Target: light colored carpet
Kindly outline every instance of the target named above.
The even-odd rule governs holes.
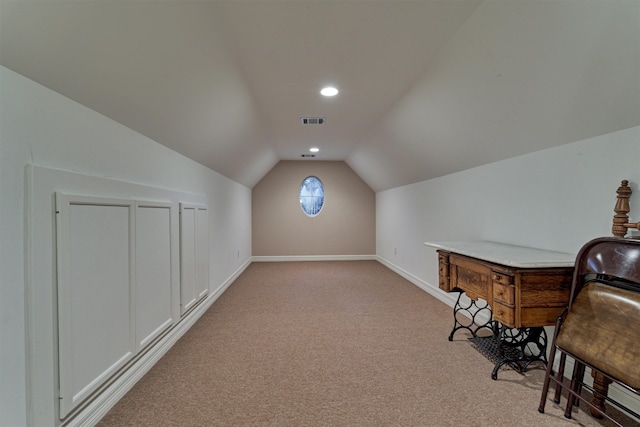
[[[544,371],[535,367],[523,375],[509,369],[500,370],[497,382],[490,379],[492,364],[473,348],[461,332],[451,343],[447,339],[453,322],[450,308],[375,261],[253,263],[159,362],[100,422],[99,427],[120,426],[488,426],[597,426],[609,424],[595,420],[583,412],[576,412],[573,420],[566,420],[558,406],[549,401],[545,415],[537,412]]]

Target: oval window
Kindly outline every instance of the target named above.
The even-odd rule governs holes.
[[[316,176],[310,176],[305,178],[300,187],[299,194],[300,206],[306,215],[313,217],[319,214],[324,204],[324,187],[321,181]]]

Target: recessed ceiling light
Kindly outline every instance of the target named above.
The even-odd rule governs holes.
[[[326,87],[321,90],[320,93],[325,96],[330,97],[337,95],[339,91],[334,87],[329,87]]]
[[[313,147],[309,149],[309,151],[314,153],[319,152],[319,148],[315,147]]]

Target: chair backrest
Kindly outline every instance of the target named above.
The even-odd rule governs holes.
[[[607,237],[593,240],[584,245],[577,255],[568,313],[556,337],[556,346],[589,366],[593,367],[635,390],[640,389],[640,345],[640,329],[636,326],[640,320],[640,240]]]
[[[637,326],[640,316],[640,286],[635,290],[623,289],[596,281],[585,285],[574,301],[556,339],[556,345],[564,351],[581,360],[588,365],[601,371],[634,389],[640,389],[640,344],[640,330]]]
[[[605,280],[624,288],[637,288],[640,292],[640,240],[636,239],[607,237],[592,240],[584,245],[577,254],[569,305],[571,306],[584,285],[592,276],[596,276],[600,280]]]

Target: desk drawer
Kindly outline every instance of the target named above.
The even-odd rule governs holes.
[[[494,272],[492,272],[492,280],[494,283],[498,283],[506,286],[511,285],[513,285],[513,280],[514,280],[513,276],[498,273]]]
[[[494,320],[495,320],[511,328],[515,327],[515,308],[507,306],[497,302],[494,302],[493,307],[492,306]]]
[[[515,287],[511,285],[504,285],[499,283],[493,282],[493,297],[494,301],[505,303],[507,305],[513,307],[515,303]]]
[[[450,273],[451,287],[462,289],[466,293],[468,297],[475,300],[479,298],[489,301],[492,299],[491,286],[491,270],[486,266],[472,259],[450,255]]]
[[[441,275],[439,277],[439,289],[440,289],[446,292],[451,292],[452,289],[451,288],[449,278]]]
[[[449,265],[448,263],[446,264],[442,262],[439,265],[439,275],[443,277],[448,278],[449,276]]]

